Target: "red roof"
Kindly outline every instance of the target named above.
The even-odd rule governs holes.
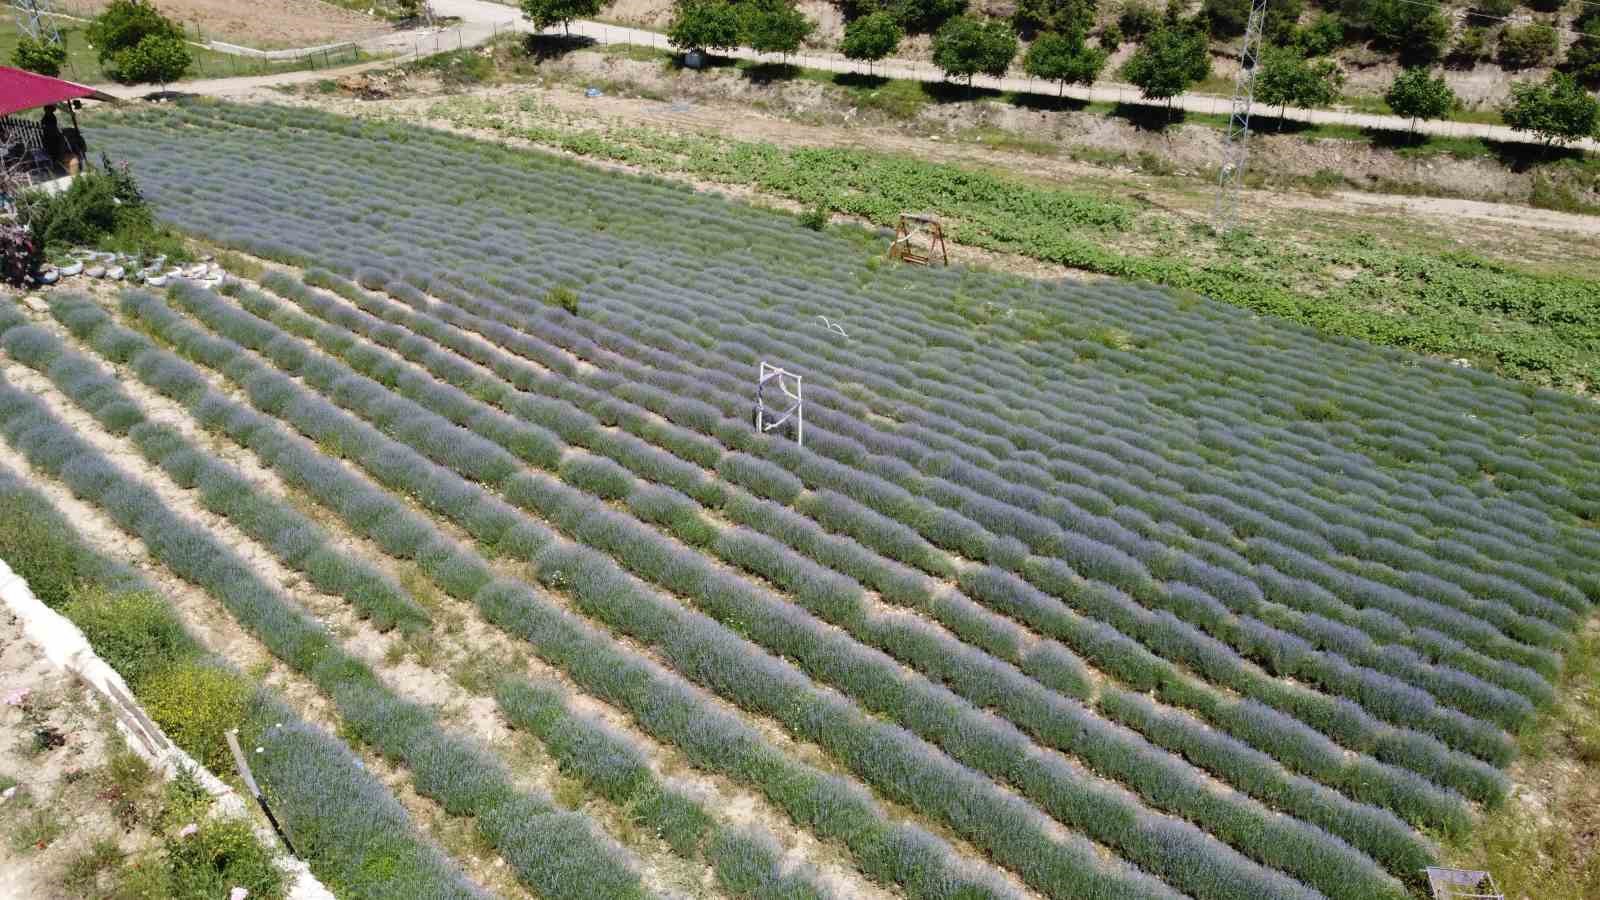
[[[100,100],[113,100],[117,99],[90,87],[10,67],[0,66],[0,116],[79,98],[88,98]]]

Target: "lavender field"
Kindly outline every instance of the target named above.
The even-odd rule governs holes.
[[[51,296],[48,315],[0,301],[0,428],[15,463],[142,541],[158,564],[214,599],[302,690],[307,745],[382,762],[385,783],[352,783],[338,811],[307,795],[308,764],[265,773],[324,881],[348,896],[453,896],[521,892],[542,897],[988,897],[1397,898],[1421,895],[1424,867],[1506,797],[1516,738],[1552,700],[1565,657],[1600,591],[1600,422],[1590,402],[1132,283],[1039,282],[982,271],[886,265],[877,235],[805,229],[791,216],[559,159],[427,131],[282,108],[197,105],[101,119],[100,140],[130,165],[162,216],[185,231],[270,263],[228,288]],[[751,427],[754,381],[761,360],[805,375],[805,444]],[[388,816],[384,851],[336,820],[364,803]],[[448,686],[424,693],[419,669]]]

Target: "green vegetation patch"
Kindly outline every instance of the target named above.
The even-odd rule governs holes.
[[[929,211],[946,218],[949,233],[961,243],[1126,279],[1158,283],[1315,326],[1323,331],[1455,358],[1536,383],[1572,387],[1600,378],[1600,282],[1588,275],[1542,273],[1460,250],[1426,250],[1348,233],[1314,244],[1270,241],[1241,232],[1221,240],[1203,229],[1175,226],[1167,215],[1086,192],[1049,187],[1017,175],[852,148],[782,148],[777,145],[578,120],[526,98],[513,108],[500,101],[458,98],[433,105],[428,116],[467,128],[484,129],[582,156],[630,163],[652,171],[747,186],[805,205],[861,217],[874,225],[891,226],[903,210]]]

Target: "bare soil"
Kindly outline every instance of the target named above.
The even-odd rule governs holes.
[[[239,0],[161,0],[159,5],[163,14],[180,23],[193,35],[197,30],[203,40],[215,39],[262,49],[293,48],[364,38],[389,29],[388,25],[381,19],[315,0],[251,0],[247,3]],[[63,12],[92,15],[103,9],[109,0],[68,0],[56,6]]]
[[[18,782],[8,797],[0,798],[0,897],[54,898],[71,896],[61,877],[68,863],[98,839],[114,839],[123,853],[131,853],[146,845],[147,832],[124,828],[113,813],[111,800],[100,798],[101,787],[96,774],[123,743],[99,697],[70,674],[53,666],[23,634],[19,621],[0,608],[0,789],[12,780]],[[51,839],[39,825],[52,820],[63,829]]]

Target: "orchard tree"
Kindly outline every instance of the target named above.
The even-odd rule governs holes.
[[[840,50],[846,58],[866,61],[870,64],[888,57],[897,49],[905,34],[892,14],[880,11],[853,20],[846,24]]]
[[[26,34],[21,34],[12,54],[12,64],[17,68],[43,75],[54,77],[59,75],[67,55],[65,47],[60,41],[42,40]]]
[[[570,23],[575,19],[591,18],[599,14],[602,4],[601,0],[521,0],[520,6],[524,16],[538,29],[542,31],[560,23],[565,34],[570,35]]]
[[[746,43],[758,52],[782,54],[784,58],[798,50],[801,44],[812,32],[815,25],[798,10],[791,0],[746,0],[741,4],[742,30]]]
[[[181,77],[192,64],[193,59],[180,26],[163,16],[151,4],[134,0],[113,0],[103,12],[90,22],[86,30],[87,41],[96,48],[101,67],[111,79],[125,84],[159,82],[162,86]]]
[[[1173,98],[1210,75],[1210,56],[1205,34],[1192,28],[1164,23],[1150,34],[1139,48],[1122,68],[1122,76],[1139,88],[1145,99],[1166,100],[1169,114]]]
[[[1417,67],[1404,70],[1395,78],[1385,95],[1384,99],[1395,114],[1410,119],[1410,130],[1414,134],[1417,121],[1441,118],[1447,115],[1456,103],[1456,96],[1442,76],[1432,76],[1427,68]]]
[[[1105,64],[1109,55],[1105,49],[1087,46],[1082,31],[1074,31],[1068,34],[1052,33],[1042,34],[1031,44],[1024,56],[1023,68],[1030,76],[1058,83],[1058,96],[1063,90],[1067,83],[1090,85],[1097,79]]]
[[[969,87],[975,74],[980,73],[998,77],[1003,75],[1016,55],[1018,44],[1017,39],[1007,23],[1001,20],[983,20],[970,16],[958,16],[947,21],[934,36],[932,48],[933,61],[948,77],[965,77]]]
[[[1600,103],[1573,77],[1567,73],[1555,72],[1545,82],[1522,82],[1511,85],[1511,97],[1501,111],[1504,121],[1514,130],[1532,132],[1548,146],[1555,144],[1567,144],[1596,134],[1597,123],[1600,119]]]
[[[739,46],[741,25],[739,10],[727,0],[677,0],[667,31],[669,42],[681,50],[728,50]]]
[[[1279,124],[1280,130],[1288,104],[1308,109],[1326,106],[1336,98],[1344,82],[1344,73],[1330,60],[1309,60],[1303,57],[1297,48],[1285,46],[1268,47],[1262,55],[1254,79],[1253,96],[1267,107],[1275,105],[1280,107]]]

